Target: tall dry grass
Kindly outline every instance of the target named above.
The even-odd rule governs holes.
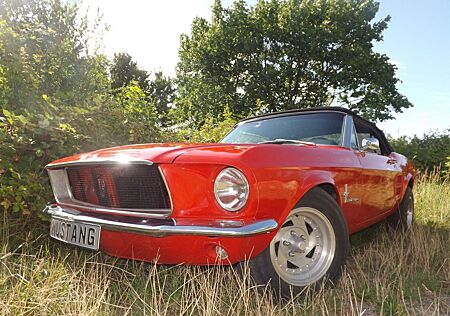
[[[389,232],[382,224],[352,236],[352,252],[342,278],[334,287],[327,287],[318,292],[306,292],[303,299],[280,303],[274,301],[267,290],[258,290],[229,267],[215,267],[209,268],[178,266],[158,266],[132,261],[119,260],[102,254],[82,250],[49,240],[46,224],[36,223],[23,224],[19,220],[4,217],[0,227],[1,246],[0,255],[0,315],[7,315],[199,315],[419,315],[450,315],[450,186],[448,182],[440,182],[436,175],[420,176],[415,190],[416,206],[415,227],[408,233]]]

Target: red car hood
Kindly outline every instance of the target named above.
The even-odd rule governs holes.
[[[102,159],[125,161],[130,160],[147,160],[156,163],[171,163],[178,157],[190,151],[203,151],[230,154],[236,154],[244,152],[255,145],[241,145],[223,144],[215,143],[211,144],[199,143],[163,143],[161,144],[143,144],[114,147],[75,155],[57,160],[49,164],[48,167],[52,167],[52,165],[76,162],[101,160]]]

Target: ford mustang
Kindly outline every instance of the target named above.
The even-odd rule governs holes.
[[[413,198],[414,168],[405,157],[393,151],[382,132],[372,123],[344,108],[328,107],[287,111],[257,116],[241,121],[221,142],[213,144],[142,144],[104,149],[60,159],[46,165],[56,202],[47,206],[43,211],[51,216],[50,236],[63,242],[95,250],[100,250],[114,256],[163,264],[219,265],[248,265],[252,279],[258,284],[269,284],[273,290],[285,296],[299,293],[307,286],[319,287],[323,280],[338,280],[349,249],[349,235],[386,219],[390,225],[399,229],[408,229],[413,223],[414,202]]]

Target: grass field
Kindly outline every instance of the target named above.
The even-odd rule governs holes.
[[[112,258],[104,254],[74,248],[48,239],[48,223],[19,221],[4,214],[0,229],[1,246],[0,253],[0,315],[7,315],[189,315],[360,315],[450,315],[450,184],[439,182],[436,176],[421,176],[414,191],[416,202],[415,227],[407,233],[390,232],[381,224],[352,236],[352,251],[342,278],[334,287],[327,287],[318,293],[306,292],[302,300],[292,300],[283,304],[273,301],[267,291],[258,291],[248,280],[236,275],[233,269],[228,267],[205,268],[178,266],[161,266]]]

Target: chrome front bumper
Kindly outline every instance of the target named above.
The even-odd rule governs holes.
[[[274,219],[267,219],[253,222],[249,224],[242,224],[238,221],[218,221],[212,222],[207,225],[177,225],[175,221],[169,219],[165,220],[142,218],[107,216],[100,214],[92,215],[68,208],[63,208],[57,205],[49,205],[42,211],[53,218],[71,222],[87,223],[99,225],[108,230],[135,233],[153,236],[154,237],[162,237],[170,235],[194,235],[216,237],[246,237],[270,232],[276,229],[278,225]]]

